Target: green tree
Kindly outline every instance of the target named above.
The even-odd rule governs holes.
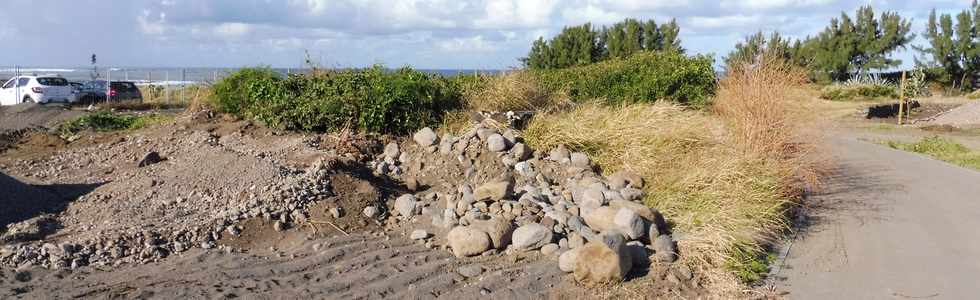
[[[660,33],[661,31],[662,40],[654,50],[673,51],[682,53],[685,51],[681,46],[681,41],[679,37],[680,28],[675,19],[673,19],[667,23],[663,24],[659,27]]]
[[[937,15],[934,8],[930,14],[926,29],[924,34],[928,43],[928,47],[914,47],[922,56],[916,58],[917,64],[924,67],[943,70],[938,74],[933,74],[941,81],[951,85],[965,88],[972,87],[972,83],[980,76],[980,35],[980,29],[977,28],[980,23],[980,4],[974,0],[970,8],[957,13],[955,26],[952,15],[947,14]]]
[[[597,32],[593,30],[590,22],[580,26],[568,27],[563,28],[562,32],[549,41],[540,38],[532,44],[532,48],[527,57],[523,58],[522,62],[528,67],[534,69],[542,69],[563,68],[594,63],[599,60],[602,53],[600,46]]]
[[[892,11],[886,11],[876,18],[872,6],[863,6],[855,13],[855,20],[842,11],[840,18],[834,18],[828,26],[816,36],[807,40],[804,52],[812,57],[812,66],[821,78],[839,80],[847,78],[853,73],[859,73],[866,72],[872,69],[884,69],[897,66],[901,64],[900,60],[889,58],[890,54],[909,43],[915,36],[910,33],[911,27],[911,22]]]
[[[556,36],[550,40],[546,40],[542,37],[534,42],[528,55],[521,60],[526,67],[533,69],[554,69],[589,64],[611,58],[624,58],[642,51],[672,51],[683,52],[678,35],[679,27],[674,19],[659,26],[652,20],[643,22],[635,19],[625,19],[624,21],[596,30],[588,23],[580,26],[566,27]]]
[[[765,54],[784,59],[804,66],[805,62],[803,60],[796,57],[802,55],[800,51],[802,44],[798,41],[791,43],[790,39],[782,37],[778,32],[772,32],[768,37],[761,31],[746,37],[744,41],[739,42],[735,45],[735,49],[723,58],[727,67],[740,63],[756,63]]]

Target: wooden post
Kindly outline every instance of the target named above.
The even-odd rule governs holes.
[[[905,104],[905,89],[906,73],[907,72],[903,71],[901,76],[900,89],[899,109],[898,116],[898,125],[904,125],[903,118],[903,114],[905,111],[906,102]]]

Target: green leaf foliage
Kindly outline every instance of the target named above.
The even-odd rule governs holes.
[[[730,67],[742,63],[757,64],[764,55],[772,55],[772,57],[784,59],[790,61],[796,65],[805,66],[809,64],[809,59],[803,54],[803,44],[800,40],[793,41],[780,35],[778,32],[773,32],[767,37],[761,30],[736,44],[734,49],[723,59],[726,66]]]
[[[854,18],[843,12],[839,18],[832,19],[830,24],[816,36],[806,40],[802,55],[812,58],[810,65],[813,69],[817,78],[825,81],[832,80],[844,80],[854,73],[864,73],[874,69],[884,69],[900,65],[902,61],[890,58],[890,54],[908,44],[915,36],[910,33],[911,27],[911,22],[892,11],[886,11],[876,17],[872,6],[862,6],[856,13]]]
[[[243,101],[233,101],[239,96],[215,93],[216,103],[236,103],[241,106],[223,108],[223,111],[258,120],[272,127],[290,130],[314,131],[319,132],[336,130],[349,127],[377,133],[405,133],[440,122],[445,111],[459,107],[460,103],[457,84],[442,77],[406,68],[391,70],[376,66],[368,69],[346,70],[314,75],[293,75],[287,78],[256,76],[247,81],[240,82]],[[253,74],[253,69],[242,69],[228,78],[237,78],[238,73]]]
[[[246,91],[250,85],[260,82],[264,82],[272,80],[279,79],[279,74],[268,68],[244,68],[229,75],[213,85],[212,90],[215,96],[213,104],[217,110],[232,114],[238,114],[242,113],[241,108],[249,107],[251,98],[247,95]]]
[[[708,104],[709,99],[714,93],[716,81],[713,65],[713,58],[701,55],[689,57],[677,52],[640,52],[625,58],[616,58],[590,65],[564,69],[535,71],[545,86],[552,90],[566,92],[574,101],[585,101],[595,99],[604,99],[609,103],[638,102],[647,102],[659,100],[668,100],[697,107],[702,107]]]
[[[914,47],[922,55],[917,58],[917,64],[924,67],[941,70],[939,74],[933,74],[940,82],[965,89],[972,87],[972,83],[980,79],[980,36],[980,8],[980,4],[975,0],[970,7],[957,14],[955,25],[951,14],[936,15],[935,8],[930,14],[926,29],[923,34],[928,43],[927,47]]]
[[[566,27],[557,35],[548,41],[541,37],[534,42],[527,57],[521,59],[526,68],[533,69],[556,69],[587,65],[612,58],[623,58],[642,51],[672,51],[683,52],[679,38],[679,27],[674,19],[658,26],[654,20],[642,21],[631,19],[627,19],[623,21],[597,30],[589,23],[578,26]]]

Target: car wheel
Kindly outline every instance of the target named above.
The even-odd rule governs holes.
[[[35,103],[34,99],[30,98],[32,97],[27,96],[26,98],[25,96],[23,100],[22,98],[22,103]]]

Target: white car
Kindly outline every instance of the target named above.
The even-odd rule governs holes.
[[[77,92],[69,83],[66,79],[58,75],[43,75],[41,76],[18,76],[11,79],[2,85],[2,89],[0,89],[0,105],[14,105],[22,103],[36,103],[40,104],[56,102],[68,103],[72,103],[76,102]]]

